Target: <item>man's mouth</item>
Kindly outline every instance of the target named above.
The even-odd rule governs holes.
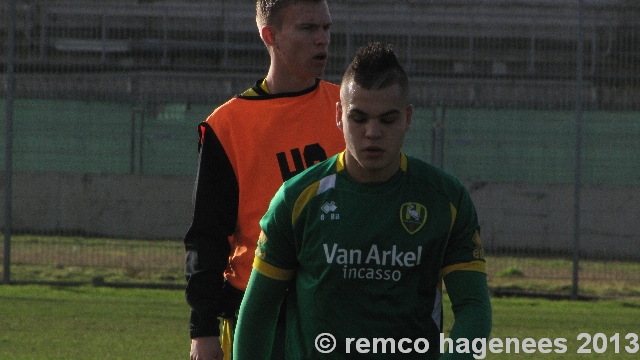
[[[371,155],[378,154],[383,152],[383,149],[379,147],[371,146],[372,147],[367,147],[363,149],[364,152]]]

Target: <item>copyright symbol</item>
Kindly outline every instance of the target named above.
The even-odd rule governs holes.
[[[315,339],[315,347],[317,351],[324,354],[331,353],[335,349],[336,345],[336,339],[332,334],[328,333],[320,333]]]

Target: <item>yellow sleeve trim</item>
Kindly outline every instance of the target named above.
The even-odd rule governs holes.
[[[450,227],[450,232],[452,231],[457,215],[457,210],[455,206],[451,203],[450,202],[451,215],[452,217]]]
[[[257,257],[254,257],[253,268],[261,274],[273,279],[283,281],[287,281],[292,279],[295,273],[295,270],[287,270],[276,267],[268,263]]]
[[[467,271],[475,271],[487,274],[486,273],[486,264],[484,261],[480,261],[473,261],[466,263],[461,263],[448,266],[442,269],[441,276],[443,277],[452,272],[460,270]]]
[[[294,224],[304,208],[308,201],[314,197],[318,193],[318,189],[320,185],[320,181],[317,181],[305,189],[300,195],[296,201],[293,207],[292,212],[292,224]]]

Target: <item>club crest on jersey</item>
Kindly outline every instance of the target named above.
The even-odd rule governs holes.
[[[402,205],[400,209],[400,217],[401,223],[405,229],[409,234],[413,234],[419,231],[423,227],[426,222],[427,218],[427,211],[426,207],[421,204],[412,202],[409,202]]]
[[[265,249],[264,251],[264,246],[267,241],[267,237],[265,233],[261,230],[258,241],[258,245],[255,251],[255,255],[259,258],[264,259],[266,255]]]

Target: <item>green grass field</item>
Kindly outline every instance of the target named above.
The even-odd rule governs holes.
[[[98,277],[107,283],[148,284],[163,286],[183,287],[185,282],[183,274],[184,258],[184,247],[181,241],[161,241],[110,239],[32,235],[12,236],[12,253],[11,280],[20,283],[48,282],[61,283],[91,283],[93,279]],[[558,295],[570,295],[572,287],[572,262],[568,259],[554,258],[499,256],[487,256],[488,283],[493,290]],[[605,261],[585,260],[580,262],[579,289],[580,295],[606,298],[626,296],[640,296],[640,261]]]
[[[118,289],[99,287],[69,287],[0,285],[0,360],[30,359],[188,359],[189,343],[187,328],[188,310],[182,291],[165,290]],[[539,353],[525,354],[521,346],[517,355],[512,344],[510,354],[485,354],[488,359],[636,359],[640,353],[629,354],[624,347],[637,347],[624,337],[628,334],[640,334],[640,300],[579,302],[513,298],[493,298],[494,323],[492,337],[501,339],[516,338],[521,344],[527,337],[535,340],[565,338],[566,353],[558,354],[553,352],[546,354]],[[577,341],[580,333],[586,333],[598,339],[596,348],[592,342],[584,349],[591,349],[592,354],[576,354],[586,340]],[[449,309],[450,304],[445,297],[445,335],[451,329],[452,315]],[[607,349],[599,355],[592,350],[603,348],[602,335],[595,334],[604,334],[607,339]],[[615,354],[615,341],[608,340],[616,334],[620,334],[618,342],[621,353]]]
[[[176,241],[145,241],[64,237],[26,236],[12,237],[12,280],[19,282],[42,282],[48,285],[0,285],[0,359],[168,359],[187,358],[189,343],[187,332],[188,309],[182,290],[117,289],[109,285],[125,284],[184,287],[182,271],[184,252],[181,243]],[[635,349],[635,343],[625,338],[627,334],[640,334],[640,262],[582,261],[580,265],[580,295],[600,297],[600,301],[578,302],[523,298],[493,298],[494,324],[492,337],[498,339],[514,338],[518,341],[565,338],[566,353],[528,354],[511,348],[510,353],[486,354],[488,359],[528,358],[533,359],[635,359],[639,355],[626,353],[625,346]],[[494,293],[506,291],[568,296],[571,288],[571,261],[559,258],[524,258],[491,256],[487,258],[489,285]],[[587,341],[578,339],[581,333],[589,334],[593,340],[585,347],[592,350],[592,354],[577,354],[578,349]],[[451,330],[452,315],[447,301],[445,307],[445,335]],[[99,287],[86,286],[96,277],[102,278],[107,286]],[[595,337],[597,349],[603,347],[606,338],[607,349],[601,354],[593,352]],[[70,282],[81,283],[85,286],[60,286]],[[614,353],[616,343],[622,353]]]

